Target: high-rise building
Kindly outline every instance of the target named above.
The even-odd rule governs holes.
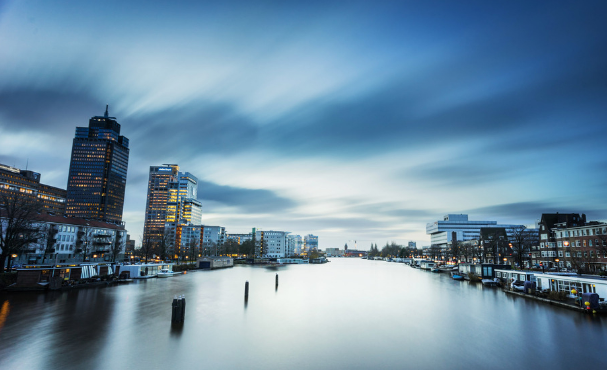
[[[40,183],[40,173],[27,170],[22,170],[12,167],[0,164],[0,195],[12,195],[17,194],[23,197],[40,202],[45,212],[63,216],[65,212],[67,191],[66,190],[47,185]]]
[[[89,127],[77,127],[72,149],[67,189],[67,201],[66,214],[70,217],[86,218],[121,224],[122,220],[129,154],[129,140],[125,137],[120,135],[120,126],[115,117],[109,117],[107,105],[105,115],[92,117],[89,121]]]
[[[177,240],[179,234],[178,225],[200,225],[202,216],[202,204],[197,199],[197,178],[188,172],[184,173],[179,172],[179,166],[175,164],[168,164],[161,166],[150,166],[144,228],[144,238],[149,239],[154,243],[158,242],[163,235],[171,235],[170,243],[177,247],[182,244],[181,237]]]

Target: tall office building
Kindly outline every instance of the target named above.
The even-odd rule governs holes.
[[[87,218],[114,223],[121,223],[122,219],[129,155],[129,140],[125,137],[120,135],[120,126],[115,117],[109,117],[107,105],[104,116],[97,116],[90,118],[88,127],[77,127],[72,149],[67,189],[67,198],[66,215],[70,217]]]
[[[174,163],[161,166],[150,166],[144,228],[144,239],[149,239],[155,243],[165,234],[173,236],[178,234],[177,225],[200,225],[202,217],[202,204],[197,199],[197,178],[191,174],[179,172],[179,166]],[[170,243],[175,243],[172,237]]]

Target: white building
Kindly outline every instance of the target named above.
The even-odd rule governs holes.
[[[256,250],[256,254],[263,257],[274,258],[281,258],[289,256],[288,236],[289,232],[269,230],[269,231],[256,230],[256,240],[258,244]]]
[[[303,251],[303,240],[301,236],[299,235],[290,235],[288,236],[289,242],[289,250],[290,254],[288,255],[300,255]]]
[[[204,254],[210,253],[210,255],[217,255],[217,248],[223,245],[226,239],[225,227],[217,226],[212,226],[202,225],[202,247],[205,252]]]
[[[480,236],[480,228],[505,228],[509,238],[512,236],[512,229],[522,226],[520,225],[503,225],[497,224],[497,221],[468,221],[468,214],[447,214],[442,221],[437,221],[426,224],[426,234],[431,235],[431,245],[435,245],[444,248],[452,241],[452,233],[455,232],[457,241],[479,240]]]
[[[230,240],[235,242],[240,245],[240,244],[244,243],[244,242],[252,239],[252,234],[250,233],[248,234],[226,234],[226,240]]]
[[[44,214],[40,214],[37,221],[32,225],[40,231],[38,241],[30,244],[28,248],[19,253],[17,260],[22,263],[64,263],[83,260],[86,254],[87,261],[111,261],[115,255],[117,260],[125,252],[127,231],[121,226],[100,221]],[[7,222],[3,217],[2,222],[4,231]],[[51,244],[46,243],[49,239],[55,241]]]

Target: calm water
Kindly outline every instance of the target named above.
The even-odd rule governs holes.
[[[256,267],[240,266],[225,270],[197,272],[168,279],[153,279],[117,287],[45,294],[0,294],[0,369],[175,369],[196,368],[219,369],[370,369],[375,368],[448,369],[562,369],[607,367],[607,318],[596,318],[507,295],[499,290],[451,280],[448,276],[415,270],[401,264],[353,259],[334,259],[327,265],[289,266],[278,270],[280,285],[275,291],[274,282],[276,271]],[[171,328],[171,302],[174,294],[185,294],[187,300],[186,321],[181,330]],[[251,283],[248,305],[243,305],[244,284],[247,279]]]

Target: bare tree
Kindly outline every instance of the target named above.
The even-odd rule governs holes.
[[[188,253],[190,261],[192,262],[196,261],[196,257],[198,256],[199,246],[199,239],[193,238],[191,238],[188,242]]]
[[[150,237],[144,237],[142,236],[140,240],[141,240],[141,244],[140,251],[143,258],[144,256],[145,262],[148,262],[149,256],[154,253],[153,252],[154,248],[154,244],[152,238]]]
[[[57,241],[56,236],[58,232],[58,228],[57,225],[51,224],[49,223],[44,226],[42,233],[45,240],[45,245],[43,257],[43,264],[47,255],[55,253],[55,245]]]
[[[159,236],[158,235],[157,245],[158,246],[157,251],[159,256],[161,260],[166,260],[169,256],[171,247],[173,247],[174,243],[172,243],[171,236],[168,232],[167,233],[166,231]]]
[[[122,249],[123,239],[122,233],[116,231],[116,233],[114,241],[111,245],[110,250],[111,261],[116,263],[116,260]]]
[[[536,244],[539,241],[536,235],[532,231],[527,229],[525,225],[521,225],[516,227],[511,230],[511,242],[514,253],[519,267],[523,267],[523,259],[530,255],[532,246]]]
[[[82,261],[85,262],[93,247],[94,241],[94,235],[92,227],[84,226],[86,227],[81,227],[77,233],[77,237],[75,254],[82,254]]]
[[[0,246],[1,250],[0,255],[0,274],[4,272],[4,265],[8,257],[10,269],[10,257],[14,254],[19,254],[24,250],[32,243],[36,242],[41,236],[40,230],[36,224],[36,219],[41,209],[41,204],[35,200],[16,194],[0,195]]]

